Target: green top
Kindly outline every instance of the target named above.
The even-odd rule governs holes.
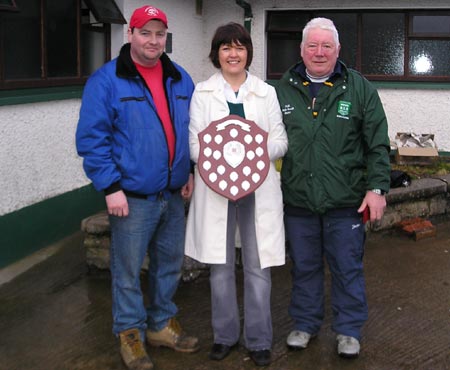
[[[232,103],[227,101],[228,106],[230,110],[230,115],[232,114],[237,115],[245,119],[245,115],[243,105],[242,103]]]
[[[287,71],[276,87],[288,136],[288,151],[283,161],[281,176],[284,201],[287,206],[306,208],[321,214],[330,209],[359,206],[367,190],[377,188],[388,192],[390,180],[389,140],[387,122],[383,107],[376,90],[365,78],[355,71],[347,69],[341,62],[339,74],[334,76],[330,82],[325,82],[318,92],[315,100],[311,99],[309,92],[309,82],[301,76],[302,62]]]

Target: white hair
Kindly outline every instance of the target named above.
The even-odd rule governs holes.
[[[308,34],[311,29],[317,29],[317,28],[330,31],[332,32],[334,40],[337,46],[340,45],[339,40],[339,35],[337,30],[332,20],[325,18],[321,17],[317,17],[310,20],[305,26],[303,30],[302,37],[302,45],[305,39],[306,40]]]

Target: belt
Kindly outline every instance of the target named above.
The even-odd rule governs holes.
[[[176,189],[169,189],[161,191],[157,193],[145,195],[146,194],[141,194],[133,192],[127,190],[123,190],[123,191],[127,197],[129,197],[139,199],[153,200],[160,199],[165,198],[163,199],[168,199],[171,195],[176,193],[180,191],[182,189],[180,188]]]
[[[345,207],[329,209],[323,214],[328,216],[335,217],[357,217],[360,215],[357,211],[359,206],[354,207]],[[307,208],[293,206],[289,205],[284,205],[284,211],[286,215],[296,217],[314,216],[319,214]]]

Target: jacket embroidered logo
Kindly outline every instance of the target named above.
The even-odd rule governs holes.
[[[236,115],[230,115],[220,120],[211,122],[205,129],[198,134],[200,147],[198,163],[198,170],[203,180],[212,190],[229,199],[235,201],[255,191],[264,181],[268,173],[270,163],[267,148],[267,132],[260,128],[255,122],[244,119]]]
[[[343,101],[339,101],[338,104],[338,114],[342,116],[348,116],[350,112],[351,106],[351,102]]]

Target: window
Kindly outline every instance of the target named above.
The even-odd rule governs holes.
[[[0,6],[0,90],[23,88],[46,87],[84,84],[88,76],[110,58],[110,23],[124,24],[126,22],[113,0],[14,0],[16,7],[15,11],[4,11]]]
[[[279,79],[286,70],[300,59],[300,44],[304,25],[314,17],[325,17],[333,20],[339,32],[341,47],[340,57],[346,65],[359,71],[371,80],[398,81],[425,81],[450,82],[450,10],[420,10],[402,11],[397,9],[390,11],[371,10],[323,11],[275,11],[267,13],[267,28],[268,52],[267,79]]]

